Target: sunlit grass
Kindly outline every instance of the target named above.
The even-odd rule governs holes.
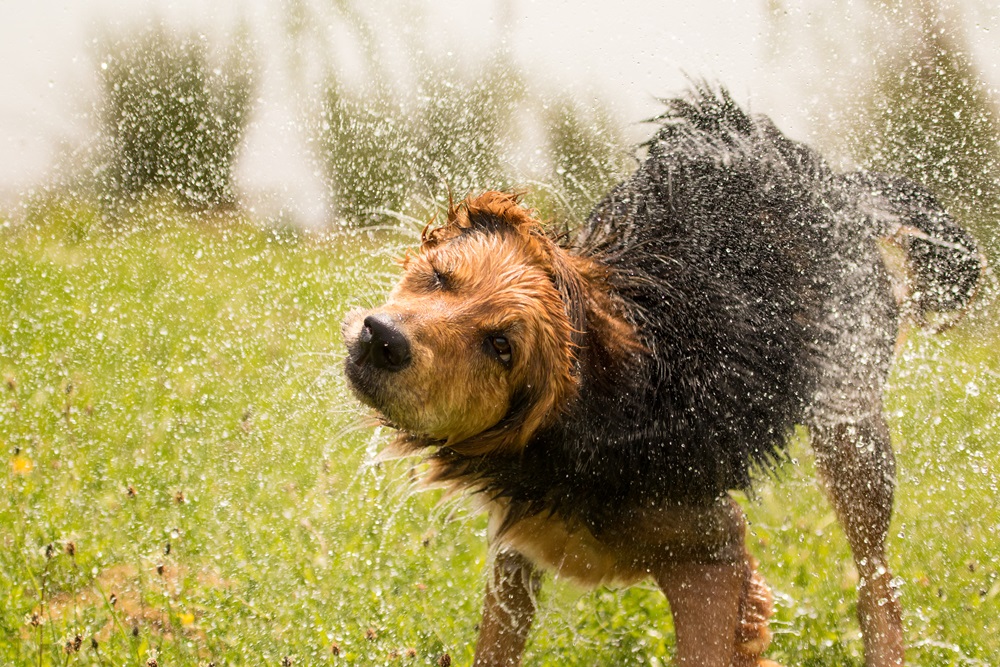
[[[457,666],[470,663],[486,562],[483,518],[448,520],[461,506],[440,503],[437,493],[410,494],[407,463],[374,469],[365,462],[380,442],[345,391],[340,374],[340,320],[348,308],[370,300],[385,286],[392,254],[370,238],[313,237],[257,229],[233,217],[188,218],[159,213],[160,225],[110,234],[91,210],[49,210],[31,227],[0,229],[0,446],[4,467],[0,497],[0,663],[18,665],[133,665],[282,664],[436,665],[446,652]],[[901,470],[891,560],[901,580],[911,661],[919,665],[1000,664],[1000,543],[997,333],[981,318],[943,337],[917,337],[903,355],[889,402]],[[752,526],[751,547],[779,598],[773,657],[789,665],[862,664],[853,602],[856,579],[844,540],[812,478],[809,449],[800,441],[781,481],[765,483],[748,505]],[[653,588],[586,593],[548,580],[526,665],[667,665],[672,644],[666,603]]]

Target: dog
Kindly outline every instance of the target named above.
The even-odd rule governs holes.
[[[358,398],[398,432],[389,453],[426,456],[426,480],[479,496],[488,514],[492,562],[474,665],[520,665],[543,569],[589,586],[654,580],[667,597],[674,620],[678,665],[733,667],[774,664],[762,656],[770,640],[771,595],[745,545],[746,519],[729,492],[750,489],[754,478],[783,460],[787,438],[795,425],[807,426],[821,479],[849,542],[860,577],[858,609],[867,666],[902,665],[904,646],[900,607],[884,549],[894,495],[894,461],[881,399],[900,332],[932,312],[960,312],[972,299],[984,265],[974,241],[924,189],[902,178],[866,172],[835,173],[813,149],[785,137],[766,117],[749,115],[721,88],[700,85],[668,102],[636,173],[612,190],[573,234],[550,235],[517,194],[492,191],[451,205],[445,224],[424,228],[420,249],[402,259],[403,275],[382,307],[349,313],[343,325],[348,383]]]

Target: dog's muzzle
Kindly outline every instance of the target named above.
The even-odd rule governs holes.
[[[398,372],[407,367],[411,361],[410,343],[401,328],[387,315],[374,314],[366,317],[355,344],[350,351],[351,359],[355,365],[361,367],[366,365],[376,369],[391,372]]]

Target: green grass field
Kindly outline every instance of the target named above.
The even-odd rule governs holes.
[[[485,522],[431,492],[412,493],[406,463],[374,468],[365,463],[383,441],[346,393],[340,373],[340,320],[348,308],[376,300],[393,269],[385,239],[366,235],[315,238],[257,229],[236,219],[162,215],[157,228],[113,234],[101,230],[92,211],[49,208],[27,226],[0,223],[0,447],[4,467],[0,497],[0,665],[210,665],[436,665],[446,652],[456,666],[470,663],[486,562]],[[897,511],[891,542],[893,565],[901,583],[910,661],[917,665],[1000,665],[1000,351],[1000,335],[985,312],[944,336],[916,336],[902,354],[889,402],[900,465]],[[752,548],[777,596],[773,658],[789,666],[861,665],[861,643],[854,616],[855,573],[843,537],[813,480],[808,447],[794,443],[798,466],[788,466],[748,501]],[[670,662],[672,639],[666,603],[653,587],[585,592],[549,578],[525,662],[529,665],[662,665]]]

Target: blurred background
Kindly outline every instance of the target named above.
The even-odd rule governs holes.
[[[114,189],[180,188],[199,173],[211,182],[189,196],[203,204],[234,203],[302,226],[323,227],[367,209],[405,208],[393,180],[413,178],[436,196],[449,186],[456,192],[510,183],[597,178],[596,174],[566,174],[566,154],[584,132],[608,152],[593,169],[615,172],[629,167],[613,163],[650,132],[638,122],[659,112],[657,98],[674,94],[692,77],[721,82],[755,112],[768,114],[791,136],[821,146],[836,163],[902,171],[932,186],[974,218],[995,206],[997,173],[996,87],[1000,86],[1000,9],[989,0],[869,0],[666,3],[540,2],[505,0],[469,4],[437,0],[363,3],[350,0],[250,0],[222,3],[170,0],[131,3],[103,0],[69,3],[45,1],[2,4],[0,88],[6,91],[0,106],[0,201],[10,208],[43,185],[97,180],[107,199]],[[197,142],[204,154],[172,177],[133,174],[128,184],[110,172],[129,173],[128,160],[167,160],[188,145]],[[133,138],[184,108],[190,128],[148,130],[144,149]],[[184,57],[195,67],[184,84],[177,77]],[[204,99],[184,105],[196,88]],[[980,238],[993,233],[977,222]]]

